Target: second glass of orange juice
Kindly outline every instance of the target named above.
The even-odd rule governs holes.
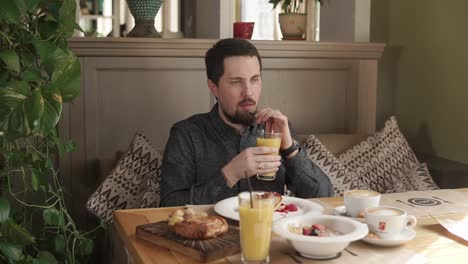
[[[241,254],[242,263],[269,263],[269,254],[274,204],[274,194],[267,192],[252,192],[251,196],[249,192],[243,192],[238,195],[240,220],[239,224],[240,228]]]

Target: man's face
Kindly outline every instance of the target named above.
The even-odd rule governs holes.
[[[218,103],[221,109],[220,113],[223,118],[233,124],[247,125],[251,125],[256,118],[248,113],[253,113],[257,110],[257,105],[262,89],[262,82],[260,72],[260,65],[256,56],[235,56],[224,59],[224,73],[220,78],[218,86],[209,80],[208,85],[211,91],[218,99]]]

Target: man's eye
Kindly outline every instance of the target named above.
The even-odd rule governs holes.
[[[238,80],[233,80],[235,81],[231,81],[231,84],[238,84],[241,82]]]

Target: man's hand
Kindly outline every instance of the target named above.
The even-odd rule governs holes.
[[[281,145],[280,150],[284,150],[290,147],[293,143],[289,127],[288,120],[287,116],[283,115],[279,110],[275,110],[270,108],[265,108],[256,113],[257,123],[261,123],[266,122],[266,131],[270,131],[272,130],[276,132],[280,132],[282,135]]]
[[[229,187],[233,186],[241,179],[264,173],[276,172],[281,164],[281,157],[278,155],[271,155],[271,153],[276,153],[278,149],[269,147],[251,147],[246,149],[241,152],[230,161],[222,170],[227,183]]]

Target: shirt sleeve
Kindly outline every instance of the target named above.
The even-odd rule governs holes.
[[[295,196],[303,198],[328,197],[333,196],[333,189],[330,180],[326,174],[308,158],[301,146],[297,155],[285,161],[286,174],[286,182],[289,189],[293,192]]]
[[[333,190],[331,182],[328,176],[316,165],[308,158],[306,153],[301,146],[297,154],[293,157],[284,161],[284,163],[286,170],[286,183],[288,188],[292,191],[295,196],[303,198],[328,197],[333,196]],[[291,134],[297,141],[297,138],[290,123]]]
[[[161,199],[160,206],[181,206],[187,204],[211,204],[218,200],[218,198],[226,189],[230,189],[225,182],[221,169],[215,171],[209,181],[203,182],[197,182],[196,170],[196,148],[192,136],[188,133],[188,129],[182,129],[176,126],[171,129],[170,136],[166,145],[163,161],[161,176]]]

